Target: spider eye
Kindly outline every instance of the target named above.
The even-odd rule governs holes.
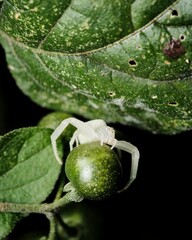
[[[110,127],[106,127],[106,131],[111,134],[114,134],[115,132],[115,130],[114,129]]]

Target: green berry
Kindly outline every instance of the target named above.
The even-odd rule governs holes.
[[[121,181],[122,173],[121,165],[117,156],[113,150],[109,146],[105,145],[101,146],[100,142],[94,142],[90,143],[82,144],[72,150],[69,154],[66,161],[65,165],[65,169],[66,175],[68,179],[73,185],[78,193],[83,197],[88,199],[97,200],[104,199],[117,192],[119,185]]]

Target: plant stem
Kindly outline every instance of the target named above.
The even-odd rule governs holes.
[[[65,178],[64,174],[61,174],[59,181],[59,182],[56,195],[54,199],[54,201],[55,201],[61,198],[61,197],[63,193],[64,184],[66,181],[66,176]]]
[[[48,219],[49,219],[50,224],[50,228],[49,235],[47,240],[55,240],[56,238],[56,221],[53,213],[50,213],[46,214]]]
[[[57,200],[52,203],[34,204],[22,204],[10,203],[4,202],[6,203],[0,203],[0,212],[4,212],[21,213],[43,213],[45,214],[49,212],[53,212],[56,209],[72,202],[73,200],[70,195],[71,194],[66,194],[65,196]]]

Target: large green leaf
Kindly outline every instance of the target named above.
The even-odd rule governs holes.
[[[115,1],[104,0],[94,1],[55,1],[49,5],[49,1],[3,1],[0,22],[1,42],[6,51],[8,65],[20,88],[34,101],[43,106],[53,109],[66,111],[78,114],[88,118],[102,118],[109,122],[117,122],[147,129],[153,132],[166,133],[175,133],[192,128],[192,113],[191,109],[192,101],[191,63],[192,55],[192,2],[187,0],[167,1],[163,4],[159,1],[140,0],[132,1],[119,0]]]
[[[60,166],[55,159],[50,141],[50,135],[53,130],[35,127],[30,128],[26,128],[15,130],[7,134],[0,138],[0,202],[9,202],[22,204],[23,203],[39,203],[45,200],[49,195],[53,189],[60,173]],[[12,229],[15,226],[16,222],[22,218],[22,214],[4,213],[0,213],[0,239],[3,239]]]

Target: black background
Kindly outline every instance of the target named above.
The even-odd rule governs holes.
[[[123,131],[128,137],[130,141],[139,148],[141,155],[137,179],[127,191],[113,196],[103,201],[95,202],[87,201],[89,205],[101,212],[104,223],[104,230],[102,230],[103,239],[172,239],[172,237],[179,237],[179,239],[190,239],[191,204],[190,200],[191,186],[191,170],[192,130],[175,135],[155,135],[150,132],[130,127],[116,125],[115,127]],[[51,110],[42,108],[34,103],[19,90],[7,68],[4,51],[0,47],[0,134],[2,134],[16,128],[36,125],[40,118]],[[24,223],[20,222],[14,230],[14,234],[17,234],[21,230]],[[15,235],[12,234],[9,239],[16,239]],[[35,216],[36,222],[39,217]]]

